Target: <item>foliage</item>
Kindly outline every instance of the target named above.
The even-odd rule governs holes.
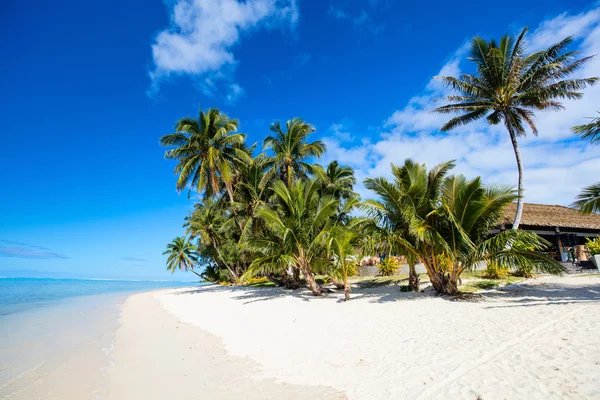
[[[185,271],[191,271],[198,275],[194,270],[195,267],[198,263],[197,247],[190,243],[188,239],[183,237],[176,237],[172,242],[167,245],[167,248],[163,255],[168,255],[167,264],[167,269],[173,273],[178,269]]]
[[[289,187],[295,179],[299,178],[306,179],[308,173],[312,172],[313,166],[304,160],[313,157],[320,157],[325,151],[325,144],[321,141],[307,142],[308,136],[315,131],[313,126],[298,118],[295,118],[286,122],[286,133],[282,130],[279,122],[275,122],[271,127],[272,135],[267,136],[263,142],[263,148],[267,150],[271,149],[274,155],[268,158],[272,174],[277,174],[282,181]]]
[[[463,270],[474,269],[483,262],[496,262],[503,267],[513,269],[523,266],[558,274],[564,271],[561,265],[537,252],[549,244],[532,232],[509,230],[488,238],[488,233],[498,224],[503,208],[517,197],[513,190],[505,187],[484,187],[479,178],[469,181],[463,176],[448,176],[449,171],[455,166],[452,162],[444,163],[427,172],[426,166],[407,160],[402,168],[392,165],[393,182],[380,178],[365,179],[365,186],[380,197],[379,201],[372,200],[364,203],[365,210],[384,227],[392,228],[389,241],[421,261],[424,265],[433,286],[440,293],[455,294],[458,290],[458,280]],[[512,246],[517,242],[521,243],[527,250]]]
[[[597,118],[593,118],[591,122],[587,124],[575,126],[572,129],[575,134],[579,135],[583,139],[589,139],[591,143],[600,143],[600,117],[595,117]],[[598,113],[600,114],[600,110]]]
[[[482,273],[482,277],[490,279],[501,279],[506,277],[510,272],[505,268],[500,266],[497,262],[492,261],[487,263],[486,269]]]
[[[265,277],[252,277],[245,280],[244,284],[248,286],[255,285],[261,285],[270,283],[270,281]]]
[[[525,50],[524,37],[529,28],[525,28],[516,39],[506,35],[498,42],[493,40],[489,42],[477,36],[472,40],[469,60],[473,61],[477,68],[476,74],[462,74],[458,77],[439,77],[446,85],[459,94],[446,97],[449,103],[434,109],[440,113],[460,113],[441,127],[441,131],[447,131],[459,126],[467,124],[485,117],[487,122],[492,125],[504,124],[510,136],[519,168],[519,182],[518,193],[522,195],[522,164],[517,142],[517,137],[526,135],[526,125],[537,136],[538,131],[534,121],[535,111],[544,110],[560,110],[565,108],[559,100],[566,99],[572,100],[582,98],[581,90],[596,83],[597,78],[567,79],[593,57],[577,58],[577,51],[567,49],[574,39],[569,37],[545,49],[528,54]],[[518,228],[522,206],[522,196],[518,198],[517,214],[512,229]]]
[[[175,124],[175,132],[161,137],[160,142],[162,146],[175,148],[165,151],[165,158],[178,160],[174,172],[178,177],[176,187],[179,192],[187,186],[200,192],[204,191],[209,196],[219,194],[223,184],[232,198],[232,189],[231,185],[236,164],[246,162],[250,158],[248,150],[245,146],[245,135],[236,132],[238,127],[238,120],[232,120],[217,109],[212,108],[205,113],[200,109],[198,119],[190,118],[182,118]]]
[[[587,238],[586,245],[586,246],[590,252],[591,255],[600,255],[600,237],[597,237],[593,239]]]
[[[400,267],[399,263],[394,259],[390,257],[386,257],[382,262],[378,264],[378,271],[379,275],[384,276],[390,276],[395,275],[398,271]]]
[[[261,274],[276,272],[290,268],[300,270],[314,295],[322,295],[322,288],[314,281],[314,271],[318,264],[328,264],[325,252],[327,234],[331,227],[331,218],[337,211],[338,201],[331,196],[320,197],[318,193],[319,183],[313,179],[305,180],[297,180],[288,188],[284,182],[280,180],[275,182],[272,188],[276,202],[271,205],[263,204],[256,209],[256,217],[261,219],[264,225],[264,230],[248,236],[243,245],[258,253],[246,273],[242,276],[242,280]]]
[[[583,213],[587,214],[594,213],[600,213],[600,182],[599,182],[585,188],[578,196],[576,201],[572,205],[572,207],[578,209]]]

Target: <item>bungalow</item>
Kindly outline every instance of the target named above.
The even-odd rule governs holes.
[[[548,255],[562,262],[568,261],[572,256],[572,249],[579,253],[577,258],[582,259],[582,250],[587,238],[592,238],[600,236],[600,214],[583,215],[577,210],[563,206],[525,203],[519,229],[533,231],[551,243],[552,247],[548,250]],[[507,205],[504,211],[504,216],[500,230],[510,229],[516,210],[516,204]]]

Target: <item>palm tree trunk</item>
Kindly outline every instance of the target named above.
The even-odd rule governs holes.
[[[412,291],[419,291],[419,288],[420,282],[418,274],[416,271],[416,263],[411,261],[409,261],[409,290]]]
[[[213,245],[219,256],[219,257],[228,270],[232,278],[236,282],[237,282],[239,277],[238,276],[234,270],[225,262],[223,257],[218,247],[219,246]]]
[[[520,151],[515,133],[511,130],[509,130],[511,140],[517,163],[518,169],[518,191],[517,208],[513,224],[511,229],[515,230],[519,227],[523,209],[523,168]]]
[[[197,273],[195,270],[191,269],[189,269],[190,271],[199,277],[203,280],[204,278],[200,275],[202,274]]]
[[[323,293],[322,287],[317,283],[312,272],[306,262],[302,262],[300,265],[300,269],[303,274],[308,286],[312,293],[316,296],[321,296]]]
[[[344,277],[344,289],[345,301],[349,301],[350,299],[350,295],[351,289],[348,283],[348,279],[346,274]]]

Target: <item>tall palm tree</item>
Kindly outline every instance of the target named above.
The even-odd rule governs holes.
[[[578,209],[583,213],[589,214],[592,213],[600,213],[600,181],[594,184],[583,189],[583,190],[578,196],[576,201],[572,205],[572,207]]]
[[[190,185],[189,192],[193,189],[211,196],[220,193],[224,185],[231,201],[233,201],[233,195],[232,182],[236,165],[240,161],[245,162],[249,160],[249,152],[245,145],[245,134],[235,133],[238,128],[238,121],[230,118],[214,107],[205,112],[200,109],[198,118],[182,118],[175,124],[175,132],[161,137],[160,142],[162,146],[175,148],[165,151],[165,158],[178,160],[174,172],[178,177],[176,187],[180,193],[186,186]]]
[[[197,247],[191,243],[187,238],[181,237],[176,237],[172,242],[167,245],[167,248],[163,255],[168,255],[167,264],[167,270],[173,273],[178,269],[182,271],[190,271],[202,278],[194,269],[198,262]]]
[[[580,135],[582,139],[589,139],[591,143],[600,143],[600,117],[595,117],[597,118],[593,118],[591,122],[587,124],[575,126],[572,129],[574,133]],[[598,113],[600,114],[600,110]]]
[[[225,240],[223,232],[223,226],[228,218],[224,214],[224,210],[218,202],[208,198],[202,203],[196,204],[192,213],[185,218],[186,234],[190,234],[191,239],[198,237],[201,243],[205,246],[211,246],[215,251],[218,257],[217,261],[227,268],[233,281],[237,281],[239,277],[237,273],[226,260],[222,253],[221,248]]]
[[[326,238],[331,226],[331,218],[337,211],[338,201],[330,196],[320,197],[318,193],[319,184],[317,180],[297,180],[288,188],[284,181],[278,180],[273,185],[273,192],[277,203],[273,206],[262,204],[256,211],[257,216],[263,220],[265,227],[262,231],[249,236],[243,245],[250,248],[260,254],[253,261],[242,279],[258,274],[263,274],[289,268],[301,271],[312,293],[317,296],[322,294],[322,287],[315,281],[314,270],[320,264],[325,264],[329,262],[326,254]]]
[[[509,36],[504,36],[498,44],[493,40],[488,42],[479,37],[473,38],[469,59],[475,63],[477,71],[474,75],[463,74],[458,77],[440,77],[446,85],[460,94],[446,97],[450,103],[433,110],[442,113],[461,113],[440,127],[443,132],[485,117],[488,123],[494,125],[503,123],[509,133],[516,159],[519,173],[517,209],[512,228],[517,229],[520,223],[523,206],[523,167],[517,138],[526,135],[525,125],[529,127],[536,136],[538,132],[534,120],[536,110],[559,110],[564,108],[559,99],[579,99],[582,95],[581,90],[597,82],[597,78],[573,79],[565,79],[586,63],[592,57],[576,58],[577,52],[566,50],[573,40],[569,37],[546,49],[529,54],[525,52],[524,37],[529,28],[524,28],[516,40]]]
[[[291,187],[293,181],[297,178],[306,178],[308,173],[312,172],[313,166],[304,160],[313,157],[319,158],[325,151],[325,144],[321,141],[307,142],[308,136],[315,131],[313,126],[298,118],[295,118],[286,122],[286,132],[282,131],[279,121],[271,125],[272,134],[266,137],[263,142],[263,148],[272,150],[274,155],[270,157],[270,162],[273,174],[277,174],[281,180],[285,182],[288,187]]]

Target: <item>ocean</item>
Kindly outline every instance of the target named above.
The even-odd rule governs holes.
[[[119,344],[114,341],[115,333],[119,326],[120,308],[129,295],[139,292],[168,288],[198,286],[199,283],[136,281],[21,278],[0,278],[0,398],[23,399],[45,398],[68,399],[106,399],[108,386],[106,371],[111,362],[111,350]]]
[[[167,288],[198,285],[198,283],[188,282],[142,281],[104,280],[66,279],[33,278],[0,278],[0,316],[25,311],[30,309],[54,305],[66,301],[75,297],[116,293],[129,293]]]

